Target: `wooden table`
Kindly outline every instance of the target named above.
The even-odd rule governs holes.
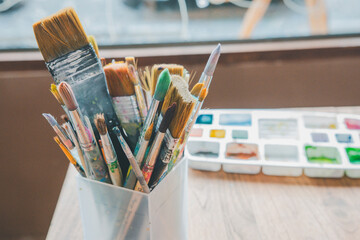
[[[304,176],[298,177],[274,177],[261,174],[253,175],[230,174],[222,171],[218,172],[208,172],[189,169],[189,210],[189,239],[252,239],[360,239],[360,180],[345,177],[340,179],[317,179]],[[47,239],[82,239],[82,230],[77,196],[74,170],[69,168],[48,233]],[[331,112],[360,113],[360,107],[344,107],[340,108],[311,108],[311,110]]]

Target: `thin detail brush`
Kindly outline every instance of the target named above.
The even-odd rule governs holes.
[[[142,172],[144,176],[146,182],[149,183],[152,174],[160,149],[160,147],[163,141],[165,134],[165,133],[169,126],[174,116],[176,108],[176,103],[174,102],[167,110],[162,120],[158,131],[150,149],[148,154],[144,165],[142,168]],[[141,185],[138,182],[135,187],[135,190],[140,191],[142,191]]]
[[[199,80],[199,83],[204,83],[204,88],[209,88],[213,75],[214,72],[217,65],[218,60],[220,56],[221,50],[221,44],[219,43],[215,49],[212,52],[210,56],[203,72]]]
[[[122,148],[126,155],[133,169],[133,173],[134,172],[137,179],[141,185],[142,188],[145,193],[150,193],[150,190],[143,176],[139,166],[136,161],[134,156],[132,153],[130,148],[121,134],[120,130],[116,127],[114,127],[113,130],[117,136]]]
[[[110,176],[111,179],[113,184],[117,186],[122,186],[123,184],[123,178],[120,166],[118,162],[117,156],[115,152],[114,147],[109,136],[105,122],[105,119],[103,114],[97,114],[94,119],[96,128],[97,128],[100,135],[102,145],[104,152],[105,160],[107,164]]]
[[[158,84],[157,84],[155,93],[151,103],[151,105],[144,123],[141,133],[134,152],[134,154],[136,157],[141,146],[142,145],[144,144],[145,140],[145,134],[147,130],[153,122],[160,103],[164,98],[168,90],[171,81],[171,77],[168,70],[166,68],[159,76]],[[136,181],[135,175],[131,169],[129,169],[124,186],[127,188],[132,189],[135,187]],[[143,163],[143,159],[137,159],[141,162],[140,167]]]
[[[139,82],[139,77],[137,72],[134,66],[132,65],[128,65],[129,75],[131,80],[134,85],[135,92],[138,105],[141,118],[144,123],[147,113],[147,109],[143,93],[140,86]]]
[[[63,99],[65,104],[69,110],[70,115],[74,123],[75,128],[78,135],[80,147],[83,150],[86,162],[86,166],[89,171],[89,177],[96,180],[103,182],[111,183],[107,170],[106,166],[99,150],[96,146],[95,141],[86,127],[82,119],[78,104],[75,98],[72,90],[70,86],[66,82],[61,82],[59,86],[59,91],[60,95]]]
[[[57,143],[66,156],[70,162],[76,169],[82,177],[86,177],[85,173],[83,169],[77,162],[74,158],[72,154],[70,152],[60,140],[57,136],[55,137],[54,138],[55,142]]]

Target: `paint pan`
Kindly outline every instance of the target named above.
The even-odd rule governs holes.
[[[355,148],[347,147],[349,148],[345,148],[346,153],[350,164],[354,164],[355,165],[360,164],[360,148]],[[358,170],[353,170],[349,169],[346,171],[346,175],[349,177],[354,178],[359,178],[360,176],[360,171]]]
[[[252,122],[251,115],[249,114],[221,114],[219,118],[219,123],[220,125],[231,126],[251,126]]]
[[[336,139],[338,143],[349,143],[347,144],[353,143],[353,139],[351,134],[343,134],[337,133],[339,134],[335,134]]]
[[[259,119],[259,137],[263,139],[298,139],[298,127],[297,120],[295,119]]]
[[[216,142],[204,141],[188,141],[185,153],[186,152],[192,156],[199,159],[205,159],[208,161],[212,159],[216,159],[219,157],[220,147],[220,143]],[[217,162],[208,162],[208,163],[204,165],[200,160],[200,162],[196,161],[192,161],[188,163],[191,168],[192,168],[200,170],[213,171],[219,171],[221,168],[221,164]]]
[[[327,134],[325,133],[316,133],[315,132],[311,133],[311,135],[312,141],[317,143],[318,142],[329,142],[329,138]]]
[[[265,160],[269,162],[273,162],[275,165],[278,164],[278,166],[263,166],[262,170],[264,174],[268,175],[281,176],[298,176],[302,175],[302,167],[298,166],[299,160],[299,153],[298,146],[294,145],[284,145],[268,144],[264,144],[264,150]],[[285,163],[288,166],[284,166]]]
[[[358,119],[351,119],[347,118],[345,119],[344,120],[344,121],[348,129],[353,130],[360,130],[360,120]]]
[[[306,128],[315,129],[336,129],[337,127],[337,121],[336,117],[320,116],[316,116],[305,115],[303,118],[304,124]]]
[[[259,159],[259,148],[257,144],[231,142],[226,145],[226,149],[225,156],[227,159],[231,159],[242,160],[244,164],[239,165],[237,164],[223,164],[223,170],[226,172],[237,173],[252,174],[256,174],[260,172],[261,168],[260,166],[246,165],[246,161],[254,162],[252,160],[258,161]]]
[[[338,178],[342,177],[344,173],[344,169],[339,169],[332,167],[335,165],[340,165],[342,161],[341,162],[341,157],[339,152],[337,148],[333,147],[315,146],[305,145],[305,152],[307,159],[309,163],[316,167],[310,168],[305,168],[304,172],[306,176],[313,177],[319,177]]]

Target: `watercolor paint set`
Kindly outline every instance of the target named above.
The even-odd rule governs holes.
[[[304,173],[308,177],[340,178],[346,175],[352,178],[360,178],[360,115],[341,114],[316,112],[270,110],[226,109],[207,109],[201,111],[191,132],[184,156],[189,159],[189,166],[195,169],[211,171],[218,171],[222,168],[225,172],[249,174],[258,174],[261,170],[265,175],[286,176],[300,176]]]

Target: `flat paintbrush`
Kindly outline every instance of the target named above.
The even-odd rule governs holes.
[[[166,167],[170,160],[172,156],[175,149],[174,149],[183,131],[184,130],[194,108],[196,101],[194,97],[190,93],[188,89],[188,85],[186,81],[181,77],[177,75],[171,75],[171,85],[164,99],[161,111],[163,116],[168,108],[172,103],[176,102],[177,105],[175,115],[165,135],[158,158],[156,162],[152,176],[149,185],[152,189],[156,186],[159,181],[161,176],[166,169]]]
[[[135,94],[134,85],[132,81],[129,72],[128,67],[125,63],[115,62],[105,66],[104,70],[106,77],[107,87],[110,95],[112,99],[112,103],[115,110],[117,116],[121,124],[121,127],[125,130],[131,149],[134,149],[140,134],[142,123]]]
[[[141,146],[142,145],[144,144],[145,140],[145,135],[147,130],[154,121],[157,111],[161,101],[163,100],[167,92],[170,85],[171,79],[171,77],[168,70],[166,68],[159,76],[158,83],[149,109],[148,114],[145,120],[141,133],[134,152],[134,154],[136,157]],[[130,169],[126,178],[125,185],[123,185],[127,188],[132,189],[134,188],[136,183],[136,179],[134,174],[132,170]],[[140,166],[142,165],[143,161],[143,159],[137,159],[141,162]]]
[[[182,77],[184,73],[184,68],[182,65],[174,64],[154,64],[151,70],[151,79],[150,84],[151,94],[154,95],[158,79],[159,76],[164,69],[168,69],[169,73],[172,75],[178,75]]]
[[[161,122],[159,129],[153,142],[150,149],[143,167],[142,168],[142,172],[144,176],[146,182],[149,183],[152,174],[160,149],[160,147],[162,143],[165,136],[165,133],[169,126],[174,116],[176,108],[176,103],[174,102],[167,110]],[[138,182],[135,187],[135,190],[140,191],[142,191],[141,185]]]
[[[68,109],[70,114],[71,119],[74,121],[74,125],[79,139],[80,146],[83,151],[86,162],[85,164],[88,169],[90,175],[87,177],[103,182],[111,183],[107,169],[103,159],[100,152],[95,143],[95,141],[89,130],[86,127],[82,119],[83,119],[79,110],[79,107],[71,88],[67,83],[61,82],[59,85],[59,93]]]
[[[113,145],[109,136],[105,122],[104,115],[102,114],[97,114],[94,119],[96,128],[97,128],[100,135],[102,145],[104,152],[105,160],[107,164],[110,176],[111,179],[113,184],[117,186],[122,186],[123,184],[123,178],[120,166]]]

